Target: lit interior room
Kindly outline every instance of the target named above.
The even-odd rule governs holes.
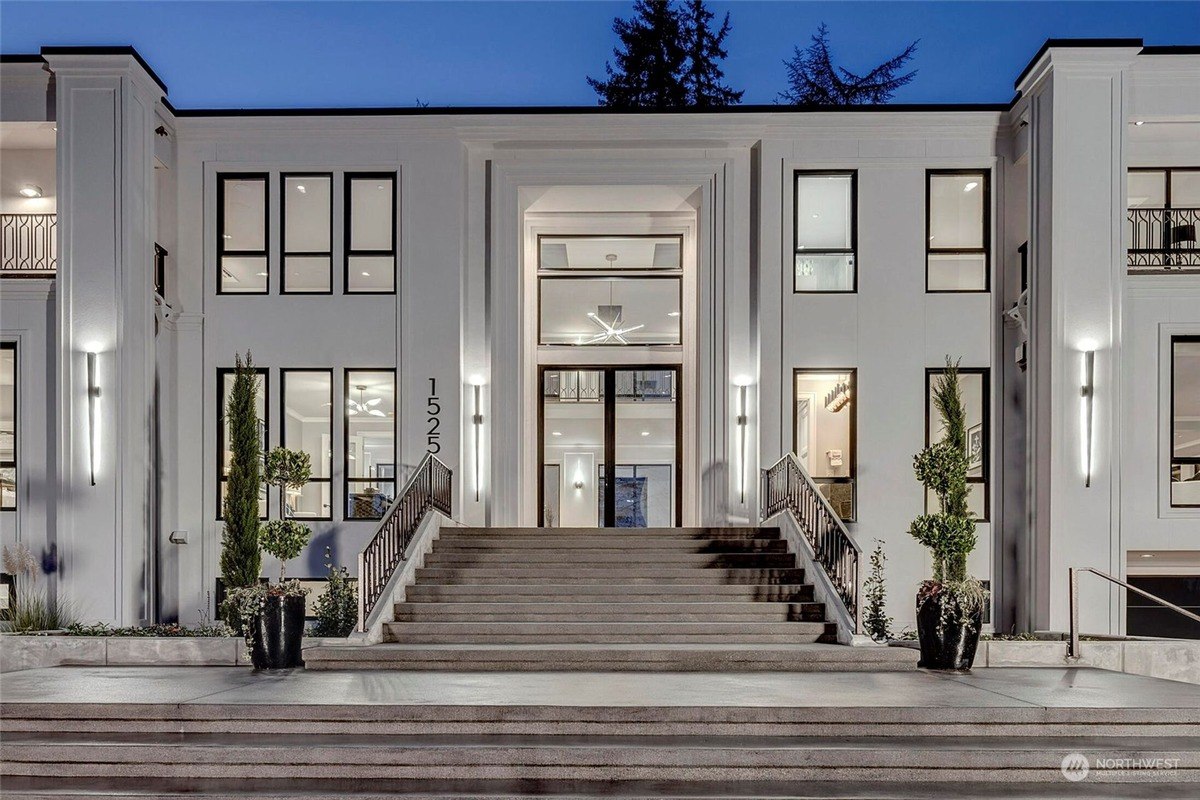
[[[855,371],[796,370],[794,378],[795,388],[794,444],[797,457],[817,484],[835,512],[846,522],[855,519],[856,437]]]

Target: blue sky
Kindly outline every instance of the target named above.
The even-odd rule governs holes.
[[[0,1],[0,52],[31,53],[43,45],[134,45],[167,84],[176,107],[231,107],[410,106],[419,100],[435,106],[496,105],[595,105],[584,76],[600,76],[614,44],[612,17],[628,14],[631,2],[56,2]],[[1200,44],[1199,2],[1044,2],[710,2],[713,11],[732,13],[726,73],[734,87],[746,89],[745,103],[772,103],[784,80],[782,61],[824,20],[829,26],[837,60],[851,68],[868,68],[919,38],[916,81],[896,94],[896,102],[1004,102],[1011,98],[1014,77],[1048,37],[1138,37],[1153,45]]]

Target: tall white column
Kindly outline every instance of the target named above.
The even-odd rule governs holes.
[[[1119,382],[1121,349],[1120,318],[1125,268],[1122,238],[1124,210],[1127,72],[1138,48],[1051,48],[1018,88],[1031,99],[1032,152],[1030,256],[1032,271],[1030,486],[1034,558],[1034,625],[1064,631],[1068,624],[1068,568],[1092,566],[1114,574],[1123,574],[1119,505]],[[1081,624],[1086,632],[1114,632],[1119,624],[1119,593],[1087,575],[1081,582]],[[1095,352],[1090,427],[1083,395],[1085,353]]]
[[[153,159],[155,105],[165,92],[131,53],[79,53],[46,51],[46,59],[56,78],[59,242],[57,329],[56,449],[58,468],[57,532],[64,594],[78,605],[83,620],[129,625],[143,619],[147,582],[145,571],[151,496],[151,408],[153,392],[154,346],[152,279],[154,192]],[[89,414],[88,353],[95,353],[94,381],[99,390],[93,416]]]

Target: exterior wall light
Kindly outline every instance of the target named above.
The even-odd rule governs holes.
[[[1082,352],[1081,405],[1080,411],[1081,431],[1081,461],[1085,478],[1085,488],[1090,487],[1092,474],[1093,448],[1094,379],[1094,350],[1089,349]]]
[[[744,376],[740,376],[733,381],[738,388],[738,398],[737,413],[735,421],[738,428],[739,444],[739,468],[738,481],[740,502],[745,504],[746,494],[748,410],[747,401],[747,392],[751,379]]]
[[[482,412],[481,395],[483,382],[482,378],[474,377],[471,381],[473,389],[474,412],[472,418],[474,441],[474,498],[477,503],[481,496],[481,455],[480,451],[481,439],[481,430],[484,419]]]
[[[87,389],[89,440],[89,459],[90,481],[92,486],[96,486],[96,466],[98,446],[98,435],[96,411],[101,392],[98,382],[97,369],[97,352],[88,352],[86,361],[87,369]]]

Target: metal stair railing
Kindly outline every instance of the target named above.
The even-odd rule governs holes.
[[[1079,624],[1078,581],[1079,573],[1086,572],[1096,575],[1112,583],[1123,587],[1160,604],[1195,621],[1200,622],[1200,615],[1195,614],[1137,587],[1094,568],[1069,568],[1069,596],[1070,624],[1068,647],[1068,658],[1079,658]]]
[[[452,494],[452,471],[432,454],[427,453],[389,506],[372,538],[359,555],[358,564],[359,569],[358,586],[359,610],[358,630],[362,633],[366,621],[383,594],[396,570],[405,559],[404,555],[415,533],[429,512],[437,511],[449,516],[451,512]]]
[[[862,550],[850,536],[846,526],[793,453],[788,453],[773,466],[762,471],[762,520],[786,511],[792,514],[814,553],[814,562],[827,576],[854,627],[852,633],[859,634],[859,565]]]

